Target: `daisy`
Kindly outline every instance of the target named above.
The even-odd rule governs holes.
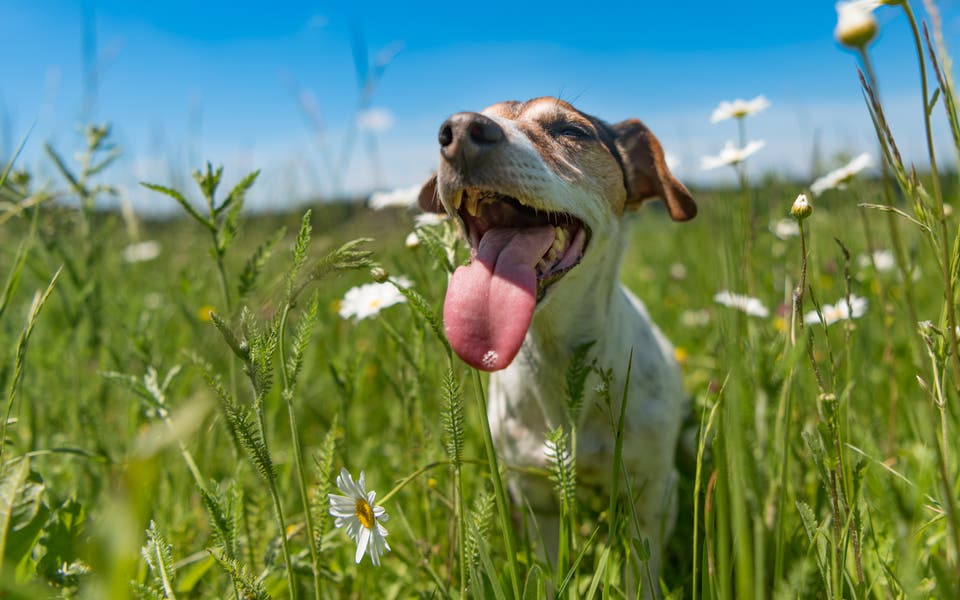
[[[714,301],[722,305],[740,310],[750,316],[765,317],[769,316],[769,311],[759,299],[748,296],[733,293],[727,290],[723,290],[714,296]]]
[[[407,208],[416,204],[419,196],[420,186],[414,186],[407,188],[403,188],[387,191],[375,192],[369,197],[368,206],[375,210],[380,210],[389,207],[396,207]]]
[[[816,196],[830,189],[843,189],[848,182],[858,173],[872,165],[872,157],[867,153],[863,153],[858,156],[845,165],[819,178],[810,185],[810,192]]]
[[[447,215],[444,213],[424,212],[426,213],[421,213],[414,216],[415,227],[422,227],[440,225],[447,219]]]
[[[709,170],[724,166],[738,164],[765,146],[765,141],[761,140],[755,140],[749,142],[745,148],[737,148],[732,141],[728,141],[718,156],[706,156],[701,158],[701,170]]]
[[[839,2],[835,5],[837,13],[837,22],[834,34],[836,40],[841,44],[853,49],[862,48],[868,44],[876,35],[878,28],[877,21],[872,12],[883,2],[879,0],[854,0]]]
[[[796,220],[791,218],[792,219],[781,219],[770,223],[770,231],[778,238],[782,240],[786,240],[790,238],[798,236],[800,233],[799,225]]]
[[[406,298],[401,292],[397,290],[396,285],[406,288],[411,286],[412,282],[404,277],[393,278],[390,282],[364,284],[350,289],[346,293],[342,301],[338,312],[340,317],[344,319],[352,318],[357,321],[376,316],[383,309],[396,304],[405,302]]]
[[[161,249],[159,242],[152,240],[127,245],[122,252],[123,261],[128,263],[147,262],[155,259],[160,255]]]
[[[689,310],[683,311],[680,316],[680,320],[682,324],[688,327],[699,327],[706,326],[710,321],[710,312],[706,310],[701,309],[699,310]]]
[[[895,268],[895,259],[892,251],[888,250],[877,250],[869,254],[861,254],[858,258],[858,265],[862,268],[868,268],[874,266],[878,272],[885,272]]]
[[[711,123],[716,123],[720,121],[732,118],[742,118],[759,112],[769,107],[771,103],[762,95],[758,95],[757,97],[749,101],[738,99],[732,102],[722,101],[713,112],[710,119]]]
[[[867,299],[853,295],[848,298],[844,298],[833,305],[822,305],[823,317],[826,327],[838,321],[861,317],[866,311],[868,304]],[[820,317],[816,311],[810,311],[804,317],[804,323],[809,324],[821,323]]]
[[[383,507],[374,505],[375,491],[366,492],[364,471],[360,473],[359,481],[355,482],[347,470],[343,467],[337,479],[337,486],[345,495],[328,494],[330,505],[329,513],[336,518],[334,525],[338,528],[346,527],[347,535],[357,543],[355,558],[356,563],[360,563],[364,554],[369,553],[372,563],[376,566],[380,566],[380,556],[391,550],[385,538],[388,534],[386,528],[380,523],[389,520]]]
[[[812,206],[806,194],[800,193],[791,206],[791,215],[798,221],[802,220],[808,217],[812,214]]]

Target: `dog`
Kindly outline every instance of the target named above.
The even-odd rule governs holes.
[[[471,262],[458,268],[450,278],[443,308],[444,327],[452,348],[470,366],[491,372],[487,414],[497,452],[509,467],[547,467],[545,434],[567,422],[565,374],[577,349],[589,344],[587,361],[612,370],[610,409],[589,395],[600,382],[595,372],[588,381],[588,394],[577,424],[576,451],[577,481],[582,487],[610,488],[615,443],[614,422],[619,419],[620,397],[630,369],[624,421],[622,460],[626,476],[622,491],[630,490],[639,528],[632,534],[649,540],[653,587],[658,589],[662,547],[675,521],[676,491],[675,450],[682,421],[690,410],[672,345],[651,320],[643,303],[619,283],[619,272],[628,236],[627,215],[649,198],[661,198],[672,220],[685,221],[695,217],[698,208],[689,191],[669,172],[660,142],[640,120],[630,119],[612,125],[580,111],[559,98],[541,97],[524,102],[510,101],[494,104],[480,112],[461,112],[448,117],[439,130],[440,162],[438,173],[424,184],[418,197],[421,209],[451,214],[470,248]],[[556,539],[556,500],[551,481],[541,477],[510,474],[511,493],[530,503],[546,538]],[[647,584],[645,593],[652,597],[658,593]]]

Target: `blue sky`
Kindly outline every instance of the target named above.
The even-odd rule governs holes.
[[[605,120],[641,117],[679,161],[678,174],[691,184],[733,180],[732,172],[701,172],[699,157],[715,153],[737,134],[733,122],[709,124],[710,114],[719,101],[765,94],[773,106],[748,121],[748,137],[766,140],[766,148],[750,160],[752,171],[774,170],[807,179],[815,140],[826,157],[874,150],[875,143],[856,78],[854,57],[832,41],[836,15],[832,1],[770,2],[551,3],[523,2],[348,3],[276,2],[272,5],[220,1],[139,3],[116,0],[16,0],[6,3],[0,23],[0,50],[7,59],[0,90],[0,153],[6,154],[33,125],[23,163],[44,173],[41,146],[47,140],[70,156],[80,142],[75,127],[84,119],[84,14],[95,23],[96,101],[87,113],[93,121],[112,121],[125,158],[111,176],[140,208],[158,202],[136,188],[138,178],[171,184],[206,159],[223,164],[233,180],[252,167],[264,170],[254,201],[265,206],[310,193],[365,192],[372,188],[410,186],[425,179],[436,165],[436,130],[446,115],[461,110],[477,110],[498,100],[557,94]],[[881,7],[877,12],[882,34],[872,48],[885,100],[904,154],[922,164],[918,77],[907,24],[899,8]],[[346,134],[357,115],[359,93],[352,49],[360,32],[370,60],[395,51],[368,103],[380,125],[359,135],[347,161],[322,157],[343,154]],[[940,0],[945,37],[960,54],[960,0]],[[323,129],[321,143],[303,107],[311,106]]]

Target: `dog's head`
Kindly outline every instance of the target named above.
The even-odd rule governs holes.
[[[595,255],[601,258],[615,240],[620,216],[650,198],[661,197],[674,221],[693,219],[697,208],[689,192],[668,170],[659,141],[635,118],[612,125],[579,111],[560,99],[545,97],[523,102],[503,102],[490,106],[481,113],[456,113],[442,124],[439,134],[441,159],[438,174],[423,185],[419,200],[422,209],[448,213],[456,218],[471,248],[471,265],[457,269],[449,284],[444,307],[444,324],[452,347],[469,365],[491,371],[508,367],[519,349],[538,304],[554,285],[560,285],[565,275]]]

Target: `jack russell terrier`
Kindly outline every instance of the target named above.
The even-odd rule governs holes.
[[[624,429],[622,459],[632,497],[641,530],[632,532],[649,540],[652,555],[648,564],[658,588],[661,546],[671,532],[676,510],[675,450],[681,424],[689,409],[672,346],[650,318],[642,302],[619,283],[619,269],[628,236],[625,214],[653,196],[663,200],[671,217],[678,222],[693,218],[698,210],[689,192],[668,170],[660,143],[643,123],[633,118],[613,125],[583,113],[558,98],[544,97],[524,102],[500,102],[480,112],[454,113],[438,131],[441,157],[438,173],[423,186],[419,198],[421,208],[453,215],[470,247],[471,263],[456,270],[449,281],[443,312],[446,334],[453,349],[467,364],[490,373],[488,418],[497,450],[507,466],[546,468],[545,434],[567,421],[565,374],[576,349],[591,343],[587,360],[614,371],[610,389],[616,414],[632,354]],[[577,425],[576,468],[580,486],[609,489],[615,439],[607,409],[588,397],[598,379],[587,385],[588,395]],[[511,490],[528,500],[544,529],[555,526],[557,508],[552,483],[541,476],[510,475]],[[544,536],[556,539],[556,531],[543,531]]]

